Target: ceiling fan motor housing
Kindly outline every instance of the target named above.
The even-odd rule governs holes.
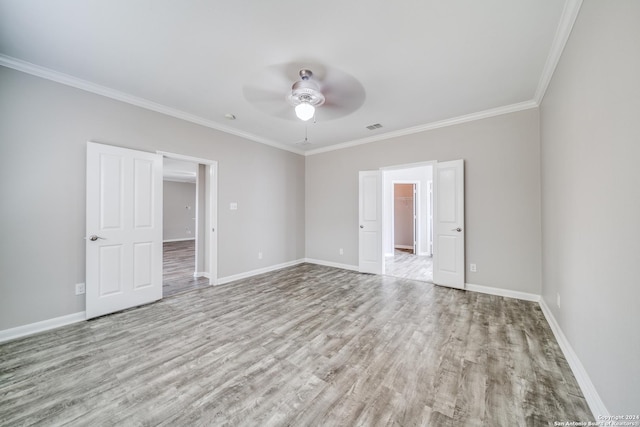
[[[311,72],[307,70],[301,70],[300,73],[302,80],[298,81],[293,84],[291,94],[287,96],[288,101],[294,106],[296,106],[304,102],[306,102],[316,107],[320,106],[325,102],[325,98],[321,92],[317,83],[310,79]]]

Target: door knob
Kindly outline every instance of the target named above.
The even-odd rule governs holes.
[[[463,230],[459,227],[454,229],[450,230],[453,231],[461,232]]]
[[[105,240],[105,238],[95,235],[91,235],[89,238],[90,241],[98,241],[96,240],[101,239]]]
[[[358,226],[362,229],[364,228],[364,225],[362,225]]]

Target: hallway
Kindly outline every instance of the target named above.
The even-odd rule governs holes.
[[[195,240],[185,240],[185,241],[163,242],[163,296],[165,297],[177,294],[185,291],[209,286],[209,279],[205,277],[194,277],[195,267]]]
[[[407,251],[394,249],[394,257],[385,257],[385,274],[389,276],[429,282],[433,282],[433,258],[429,256],[423,256],[415,255]]]

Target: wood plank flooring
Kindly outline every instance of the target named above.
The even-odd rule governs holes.
[[[176,295],[156,303],[0,345],[0,426],[46,425],[97,426],[107,425],[182,426],[232,425],[261,426],[357,425],[442,426],[549,426],[555,421],[593,421],[579,388],[537,303],[437,287],[429,283],[365,274],[309,264],[304,264],[217,287],[210,287]]]
[[[433,261],[432,257],[419,255],[415,255],[406,251],[395,249],[393,257],[385,257],[385,274],[390,276],[415,280],[433,282]]]
[[[187,240],[185,241],[163,242],[163,296],[166,297],[182,292],[199,288],[209,286],[209,279],[205,277],[194,277],[195,265],[195,240]]]

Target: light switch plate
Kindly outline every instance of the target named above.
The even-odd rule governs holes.
[[[230,210],[237,210],[238,208],[238,204],[235,202],[231,202],[230,205]]]

